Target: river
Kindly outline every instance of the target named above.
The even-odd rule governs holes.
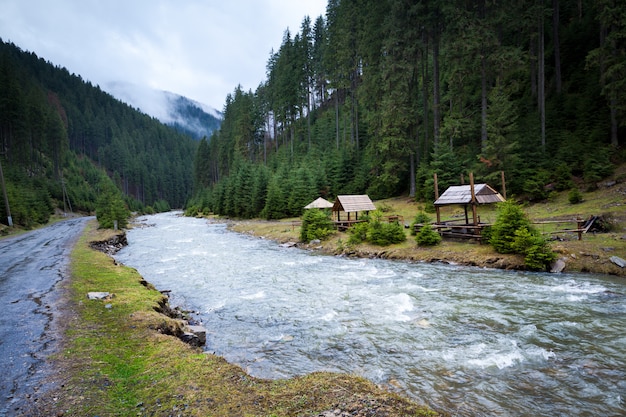
[[[602,275],[525,273],[458,266],[325,256],[294,248],[284,248],[274,242],[230,232],[224,225],[168,213],[139,218],[143,226],[128,231],[129,245],[117,254],[115,259],[138,270],[144,278],[162,290],[171,290],[171,303],[192,311],[208,330],[206,349],[242,366],[251,375],[264,378],[284,378],[315,371],[336,371],[360,375],[441,411],[457,416],[569,416],[626,415],[626,280]]]

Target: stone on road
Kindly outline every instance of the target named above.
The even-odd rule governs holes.
[[[2,374],[0,378],[0,417],[18,414],[22,404],[27,404],[29,396],[33,395],[50,371],[46,359],[50,353],[54,352],[58,342],[58,336],[51,328],[60,294],[57,285],[62,280],[68,276],[69,254],[77,238],[90,218],[73,218],[24,234],[0,240],[0,305],[2,309],[0,313],[0,367]]]

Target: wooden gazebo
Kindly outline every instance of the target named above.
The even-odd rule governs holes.
[[[470,174],[470,185],[450,186],[440,197],[435,187],[436,199],[434,203],[437,219],[435,226],[443,236],[447,231],[450,236],[459,236],[465,234],[478,237],[480,236],[480,229],[485,225],[480,223],[477,212],[478,205],[491,204],[506,201],[502,195],[487,184],[474,184],[473,175]],[[452,224],[452,222],[441,223],[440,208],[449,205],[460,205],[464,206],[465,218],[465,224]],[[468,206],[472,207],[472,221],[470,222],[468,211]]]
[[[377,210],[371,199],[366,195],[338,195],[332,208],[333,213],[336,213],[336,224],[339,229],[344,229],[350,227],[351,224],[358,222],[358,212],[367,212]],[[341,212],[347,213],[347,220],[341,220]],[[351,219],[351,212],[355,215],[354,219]]]
[[[328,209],[333,207],[333,203],[321,197],[320,197],[315,200],[309,204],[304,207],[304,209],[311,209],[315,208],[320,209]]]
[[[465,209],[465,222],[470,225],[468,214],[468,205],[472,207],[473,217],[473,224],[477,225],[478,221],[476,209],[478,205],[496,203],[505,201],[501,194],[496,191],[487,184],[476,184],[472,185],[450,186],[434,203],[437,213],[437,222],[440,223],[439,207],[447,205],[463,205]]]

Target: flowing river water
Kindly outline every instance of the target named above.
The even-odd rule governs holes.
[[[626,416],[626,281],[621,278],[599,275],[525,273],[445,265],[324,256],[294,248],[284,248],[274,242],[230,232],[224,225],[167,213],[139,219],[145,226],[128,230],[129,245],[117,254],[115,259],[138,270],[144,278],[162,290],[171,290],[171,303],[196,312],[196,317],[208,330],[206,349],[242,366],[251,375],[264,378],[283,378],[320,370],[357,374],[453,416]]]

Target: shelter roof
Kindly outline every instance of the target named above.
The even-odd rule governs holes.
[[[333,206],[333,211],[353,212],[368,211],[373,211],[377,209],[371,200],[368,195],[341,195],[336,197],[337,198]]]
[[[452,186],[447,189],[434,203],[436,206],[461,204],[470,204],[472,201],[471,190],[470,185],[462,185],[458,186]],[[474,184],[474,191],[477,204],[488,204],[500,202],[504,202],[505,200],[502,195],[486,184]]]
[[[332,208],[334,204],[325,199],[321,197],[320,197],[315,200],[303,208],[306,209],[318,208],[321,209],[328,208]]]

